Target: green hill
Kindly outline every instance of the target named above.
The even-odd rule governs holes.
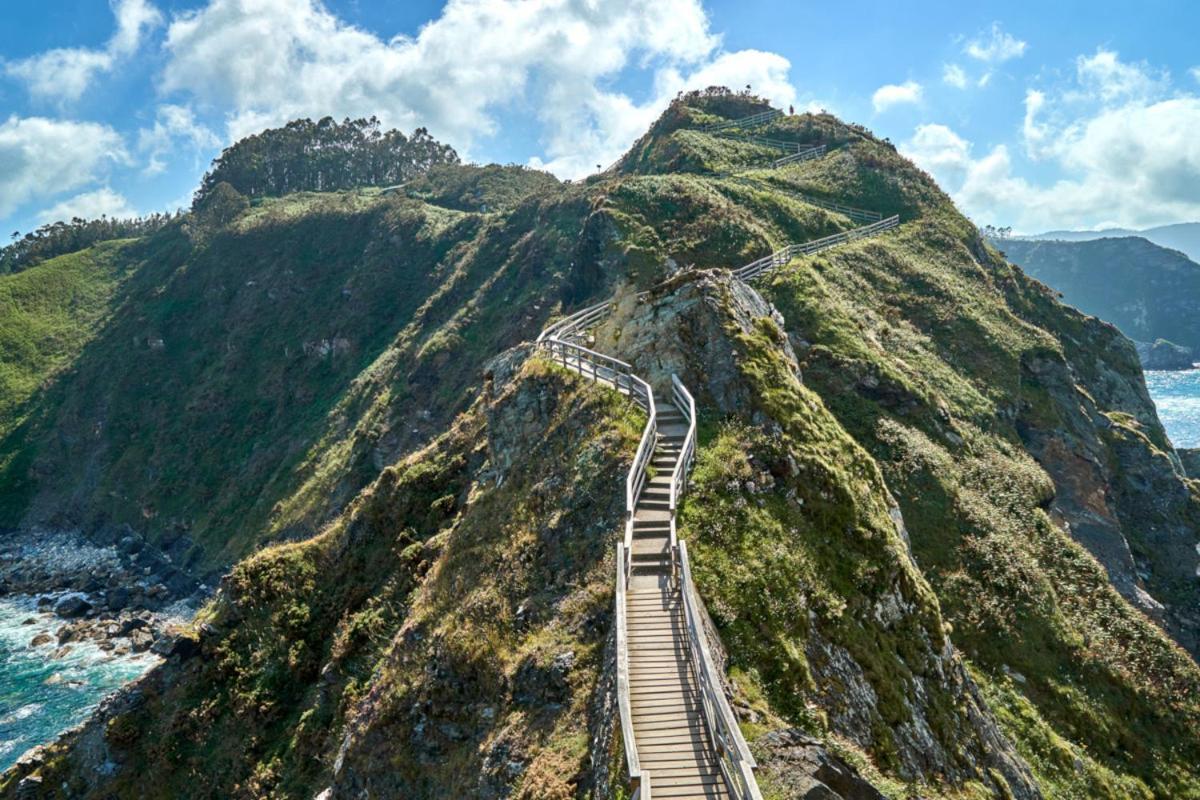
[[[1115,325],[1131,339],[1150,344],[1162,338],[1200,353],[1200,316],[1196,312],[1200,305],[1200,266],[1178,251],[1164,248],[1137,236],[1074,242],[1054,241],[1003,240],[996,245],[1030,275],[1062,293],[1065,302]]]
[[[48,262],[15,277],[37,282],[88,264],[88,301],[76,317],[51,295],[9,408],[3,452],[6,524],[136,525],[161,541],[187,531],[199,562],[212,568],[240,559],[175,655],[34,763],[0,777],[0,794],[72,797],[453,797],[549,799],[622,797],[612,702],[612,551],[624,520],[624,476],[642,421],[623,397],[585,383],[521,347],[554,315],[617,294],[617,314],[596,333],[598,348],[627,359],[657,383],[675,371],[695,390],[701,420],[698,460],[680,517],[744,730],[756,755],[766,798],[798,798],[811,770],[782,743],[804,735],[890,798],[1200,798],[1200,681],[1196,579],[1200,484],[1185,478],[1148,398],[1132,344],[1114,329],[1067,306],[991,248],[930,179],[870,132],[823,114],[779,118],[756,135],[830,148],[825,157],[771,169],[771,148],[701,127],[764,110],[757,98],[718,91],[681,97],[610,173],[568,186],[529,172],[445,166],[387,196],[370,190],[267,199],[215,229],[197,230],[194,217],[150,237]],[[856,227],[832,202],[902,217],[899,229],[790,262],[748,288],[724,272],[781,247]],[[121,265],[99,269],[105,251]]]

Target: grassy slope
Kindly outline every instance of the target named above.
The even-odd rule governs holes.
[[[167,542],[184,533],[197,543],[190,562],[202,568],[233,562],[266,537],[309,535],[388,462],[438,430],[470,401],[483,361],[503,347],[531,337],[565,294],[595,291],[607,280],[600,265],[591,288],[572,286],[565,278],[570,263],[604,256],[603,247],[578,253],[588,206],[581,188],[548,185],[543,174],[490,171],[484,197],[495,198],[489,214],[468,213],[373,191],[320,195],[302,194],[258,204],[229,228],[199,235],[178,226],[140,243],[104,245],[4,281],[31,296],[50,295],[63,274],[123,275],[107,315],[58,300],[34,309],[35,324],[5,325],[0,338],[4,350],[59,350],[61,355],[22,357],[0,396],[0,524],[37,523],[110,527],[126,523]],[[57,340],[30,332],[63,325],[76,332]],[[472,180],[448,173],[442,177],[457,192]]]
[[[36,407],[31,401],[42,386],[71,364],[111,312],[112,298],[129,271],[128,242],[110,242],[87,252],[59,257],[18,274],[0,277],[0,437],[6,436],[23,423]]]
[[[988,250],[928,178],[872,137],[822,116],[783,120],[762,133],[804,140],[815,126],[840,147],[825,158],[777,171],[752,171],[735,178],[699,178],[722,170],[745,154],[743,146],[677,127],[707,119],[703,110],[675,107],[632,152],[622,169],[644,175],[667,166],[695,174],[695,178],[639,178],[634,180],[692,181],[695,198],[749,181],[775,195],[743,193],[738,208],[709,220],[725,241],[758,245],[716,248],[707,258],[735,266],[797,236],[774,222],[781,195],[796,191],[903,216],[902,231],[797,262],[762,286],[799,346],[806,384],[822,397],[841,425],[878,462],[903,511],[915,554],[998,718],[1051,797],[1200,797],[1200,673],[1191,659],[1111,588],[1101,567],[1050,520],[1044,509],[1055,487],[1023,448],[1016,418],[1050,425],[1080,400],[1072,394],[1057,395],[1022,374],[1024,360],[1048,354],[1072,365],[1084,386],[1094,390],[1107,379],[1133,387],[1108,406],[1115,437],[1143,441],[1148,455],[1165,446],[1160,426],[1135,402],[1140,373],[1102,327],[1086,323]],[[797,724],[822,728],[803,713],[805,692],[785,701],[770,694],[785,648],[739,660],[754,649],[731,647],[733,665],[765,680],[772,707]],[[697,472],[698,488],[725,480],[757,438],[734,429],[717,433]],[[701,566],[717,604],[730,601],[723,582],[746,571],[735,562]],[[778,575],[783,582],[812,580],[812,562],[799,551]],[[795,615],[785,610],[762,623],[771,636],[786,636]],[[778,531],[786,514],[747,522],[740,530]],[[646,256],[650,262],[692,244],[671,240]],[[720,504],[695,512],[710,521],[730,511]],[[642,223],[653,230],[668,221],[648,216]],[[773,597],[772,587],[760,587],[751,595]],[[724,633],[741,643],[737,626]],[[887,753],[874,756],[887,772]]]
[[[560,297],[596,296],[622,267],[634,282],[650,284],[668,262],[736,265],[774,246],[851,226],[847,219],[798,204],[794,190],[905,216],[900,232],[795,263],[762,288],[782,312],[803,362],[807,390],[779,391],[772,361],[747,344],[746,368],[774,413],[798,421],[784,432],[784,446],[822,469],[842,496],[823,514],[805,514],[772,497],[760,507],[732,507],[722,487],[745,471],[746,453],[779,454],[780,445],[735,422],[708,429],[688,513],[696,534],[697,574],[730,643],[733,673],[775,721],[823,732],[827,724],[810,708],[796,603],[805,595],[868,666],[873,685],[903,678],[922,621],[883,640],[859,639],[852,617],[838,618],[861,586],[900,561],[877,499],[857,497],[874,480],[872,460],[904,511],[915,558],[998,718],[1051,797],[1198,797],[1200,676],[1194,663],[1114,592],[1095,562],[1045,514],[1053,484],[1023,448],[1016,422],[1050,423],[1078,400],[1029,381],[1020,367],[1031,358],[1059,358],[1075,364],[1084,383],[1099,366],[1132,380],[1105,338],[987,250],[932,183],[873,137],[823,116],[781,121],[770,133],[839,145],[827,158],[780,171],[737,177],[714,176],[743,153],[723,139],[676,128],[705,114],[674,106],[622,164],[620,179],[592,184],[573,199],[470,222],[512,231],[512,238],[473,237],[468,248],[495,246],[485,262],[464,258],[391,347],[383,347],[332,402],[302,459],[303,484],[283,497],[278,515],[298,527],[356,467],[369,476],[372,445],[393,431],[393,415],[412,421],[415,383],[433,393],[447,375],[466,384],[466,354],[496,349],[486,336],[537,281],[553,280]],[[528,656],[539,671],[562,640],[545,650],[507,638],[518,624],[516,609],[536,574],[518,570],[514,585],[498,595],[488,578],[511,564],[496,560],[507,544],[547,540],[526,527],[530,505],[560,495],[551,485],[526,483],[503,502],[518,510],[511,527],[466,523],[459,557],[415,523],[392,519],[384,528],[414,526],[413,543],[430,542],[440,549],[419,560],[450,565],[412,594],[407,561],[386,561],[397,588],[342,581],[356,598],[353,630],[381,631],[358,668],[347,660],[348,699],[361,698],[369,665],[391,652],[378,703],[361,706],[351,756],[363,785],[397,788],[386,781],[448,779],[429,765],[442,758],[460,781],[482,748],[452,742],[468,708],[506,695],[494,681]],[[328,598],[326,554],[337,552],[327,534],[313,543],[279,548],[240,567],[232,588],[247,601],[251,625],[221,627],[230,647],[224,671],[194,697],[172,696],[146,713],[145,724],[180,726],[163,750],[132,737],[133,752],[186,786],[187,769],[224,775],[245,795],[313,788],[334,749],[329,732],[344,720],[306,679],[291,685],[288,658],[295,643],[306,677],[332,648],[325,622],[308,642],[313,598]],[[554,743],[538,771],[547,796],[570,791],[570,780],[545,789],[584,757],[578,695],[571,694],[572,713],[541,727]],[[443,751],[422,756],[411,746],[431,686],[471,692],[434,716]],[[865,531],[860,558],[844,560],[819,537],[842,524],[848,508]],[[896,797],[909,790],[897,777],[884,724],[867,766]],[[513,251],[555,264],[554,273],[526,272],[504,290],[485,290],[486,276],[521,269]],[[251,726],[252,756],[244,761],[206,736],[214,719],[220,732]],[[1161,429],[1113,409],[1115,434],[1161,445]],[[392,639],[401,612],[448,647]],[[607,585],[597,549],[569,586]],[[518,741],[531,724],[522,710],[504,707],[514,738],[487,738],[489,746]],[[467,681],[427,682],[425,663],[445,663]],[[578,645],[587,665],[580,686],[595,681],[595,643]],[[773,569],[756,578],[735,555],[741,548]],[[369,594],[400,610],[375,627]],[[596,603],[563,608],[560,618],[581,626]],[[755,592],[730,592],[731,580],[754,583]],[[811,413],[812,390],[832,415]],[[445,603],[468,591],[464,614]],[[292,726],[301,709],[312,710],[311,725]],[[901,697],[883,694],[884,708],[896,713]],[[293,198],[282,210],[328,200]],[[433,473],[434,484],[455,485],[453,475]],[[259,584],[301,591],[261,594]],[[934,785],[929,791],[953,797],[954,786]],[[270,519],[252,531],[281,529]]]
[[[142,683],[139,704],[106,722],[107,743],[120,763],[137,765],[109,782],[72,759],[87,751],[59,746],[51,752],[47,786],[69,785],[70,796],[149,798],[309,798],[329,784],[339,747],[344,751],[340,788],[369,787],[373,796],[437,797],[468,796],[493,782],[516,787],[515,798],[559,798],[587,767],[587,708],[598,674],[611,611],[611,555],[623,508],[621,477],[632,457],[644,420],[625,399],[534,359],[486,401],[478,402],[429,447],[388,468],[322,534],[307,541],[271,547],[240,563],[227,580],[222,596],[196,619],[204,654],[178,667],[158,670]],[[574,660],[556,685],[549,669],[555,655],[571,652]],[[564,464],[582,492],[555,492]]]

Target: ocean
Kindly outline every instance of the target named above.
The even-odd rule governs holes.
[[[143,673],[159,659],[147,653],[112,656],[91,642],[71,642],[70,651],[58,658],[52,656],[59,648],[56,641],[33,648],[29,643],[39,632],[53,635],[64,622],[52,615],[38,612],[32,602],[0,598],[0,770],[10,767],[28,748],[53,740],[58,733],[84,720],[105,696]]]
[[[1200,368],[1186,371],[1146,371],[1145,375],[1148,388],[1169,438],[1176,448],[1200,448]]]

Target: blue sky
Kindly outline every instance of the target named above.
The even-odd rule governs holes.
[[[858,2],[852,15],[825,4],[676,0],[457,0],[447,3],[389,0],[53,0],[21,4],[9,0],[0,15],[0,224],[21,232],[58,217],[145,213],[185,205],[211,159],[239,136],[301,116],[375,116],[406,131],[422,124],[469,159],[541,165],[564,177],[580,176],[617,157],[680,89],[715,83],[753,87],[782,105],[826,109],[886,136],[933,174],[975,221],[1031,231],[1062,227],[1145,226],[1200,219],[1200,62],[1194,42],[1200,11],[1191,3]]]

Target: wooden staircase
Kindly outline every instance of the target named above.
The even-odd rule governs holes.
[[[646,483],[634,510],[630,575],[626,596],[630,702],[637,750],[642,768],[653,777],[653,798],[692,799],[731,798],[706,727],[700,689],[692,668],[679,576],[675,574],[670,505],[671,480],[687,436],[688,424],[682,413],[672,404],[656,404],[658,436],[652,462],[654,474]]]

